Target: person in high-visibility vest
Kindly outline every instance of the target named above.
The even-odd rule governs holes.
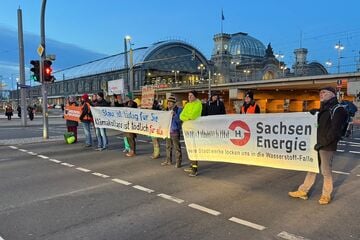
[[[247,91],[245,95],[243,107],[242,105],[240,113],[243,114],[249,114],[260,113],[260,107],[256,103],[254,100],[254,95],[252,91]]]
[[[196,97],[198,97],[198,93],[194,90],[193,90],[188,93],[188,98],[189,102],[187,103],[186,104],[183,110],[180,115],[180,120],[184,122],[185,121],[194,120],[201,116],[202,110],[202,102]],[[189,172],[189,176],[193,177],[197,176],[198,170],[198,161],[190,161],[190,168],[188,168],[184,169],[185,172]]]

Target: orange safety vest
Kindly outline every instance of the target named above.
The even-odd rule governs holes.
[[[246,113],[245,111],[245,107],[243,106],[242,105],[241,112],[243,114],[254,114],[256,109],[257,104],[255,103],[254,105],[250,105],[247,109]]]
[[[82,108],[82,111],[84,111],[84,108],[86,104],[87,106],[87,114],[86,112],[84,118],[83,116],[83,121],[93,121],[93,120],[90,108],[90,104],[87,102],[85,102]]]

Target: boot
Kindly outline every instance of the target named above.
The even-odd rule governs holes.
[[[154,151],[152,156],[151,157],[152,159],[156,159],[160,157],[160,147],[156,146],[156,148],[154,145]]]
[[[125,155],[128,157],[134,157],[135,156],[135,152],[132,150],[131,150]]]
[[[331,200],[331,197],[323,195],[322,194],[319,200],[319,204],[324,205],[329,204]]]
[[[288,194],[289,196],[295,198],[300,198],[306,200],[308,199],[307,192],[302,191],[300,190],[296,190],[298,191],[290,192]]]

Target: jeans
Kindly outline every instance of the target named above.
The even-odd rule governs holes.
[[[107,148],[108,143],[108,139],[106,133],[106,129],[104,128],[96,128],[96,132],[98,148]]]
[[[86,145],[92,145],[92,141],[91,130],[90,132],[91,124],[93,123],[89,122],[82,122],[83,127],[85,136],[85,139]]]

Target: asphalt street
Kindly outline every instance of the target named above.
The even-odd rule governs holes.
[[[234,164],[222,163],[200,162],[200,174],[194,178],[188,177],[183,171],[172,166],[163,167],[159,164],[164,160],[164,142],[162,142],[162,158],[154,160],[150,158],[152,146],[150,138],[141,136],[138,139],[138,155],[133,158],[127,158],[122,151],[122,133],[110,130],[110,149],[100,152],[83,147],[83,137],[80,130],[80,143],[68,145],[63,142],[62,135],[65,130],[63,118],[49,119],[50,140],[41,139],[41,121],[36,119],[31,126],[21,127],[14,122],[10,124],[4,119],[0,119],[0,240],[25,239],[293,239],[360,239],[360,210],[358,206],[360,195],[359,187],[360,177],[360,136],[358,132],[350,139],[341,142],[333,164],[333,173],[335,185],[333,202],[325,207],[317,203],[321,193],[321,181],[317,182],[308,200],[292,199],[287,196],[287,192],[295,189],[303,180],[306,173],[302,172]],[[184,166],[188,163],[184,148]],[[7,134],[11,131],[11,137]]]

